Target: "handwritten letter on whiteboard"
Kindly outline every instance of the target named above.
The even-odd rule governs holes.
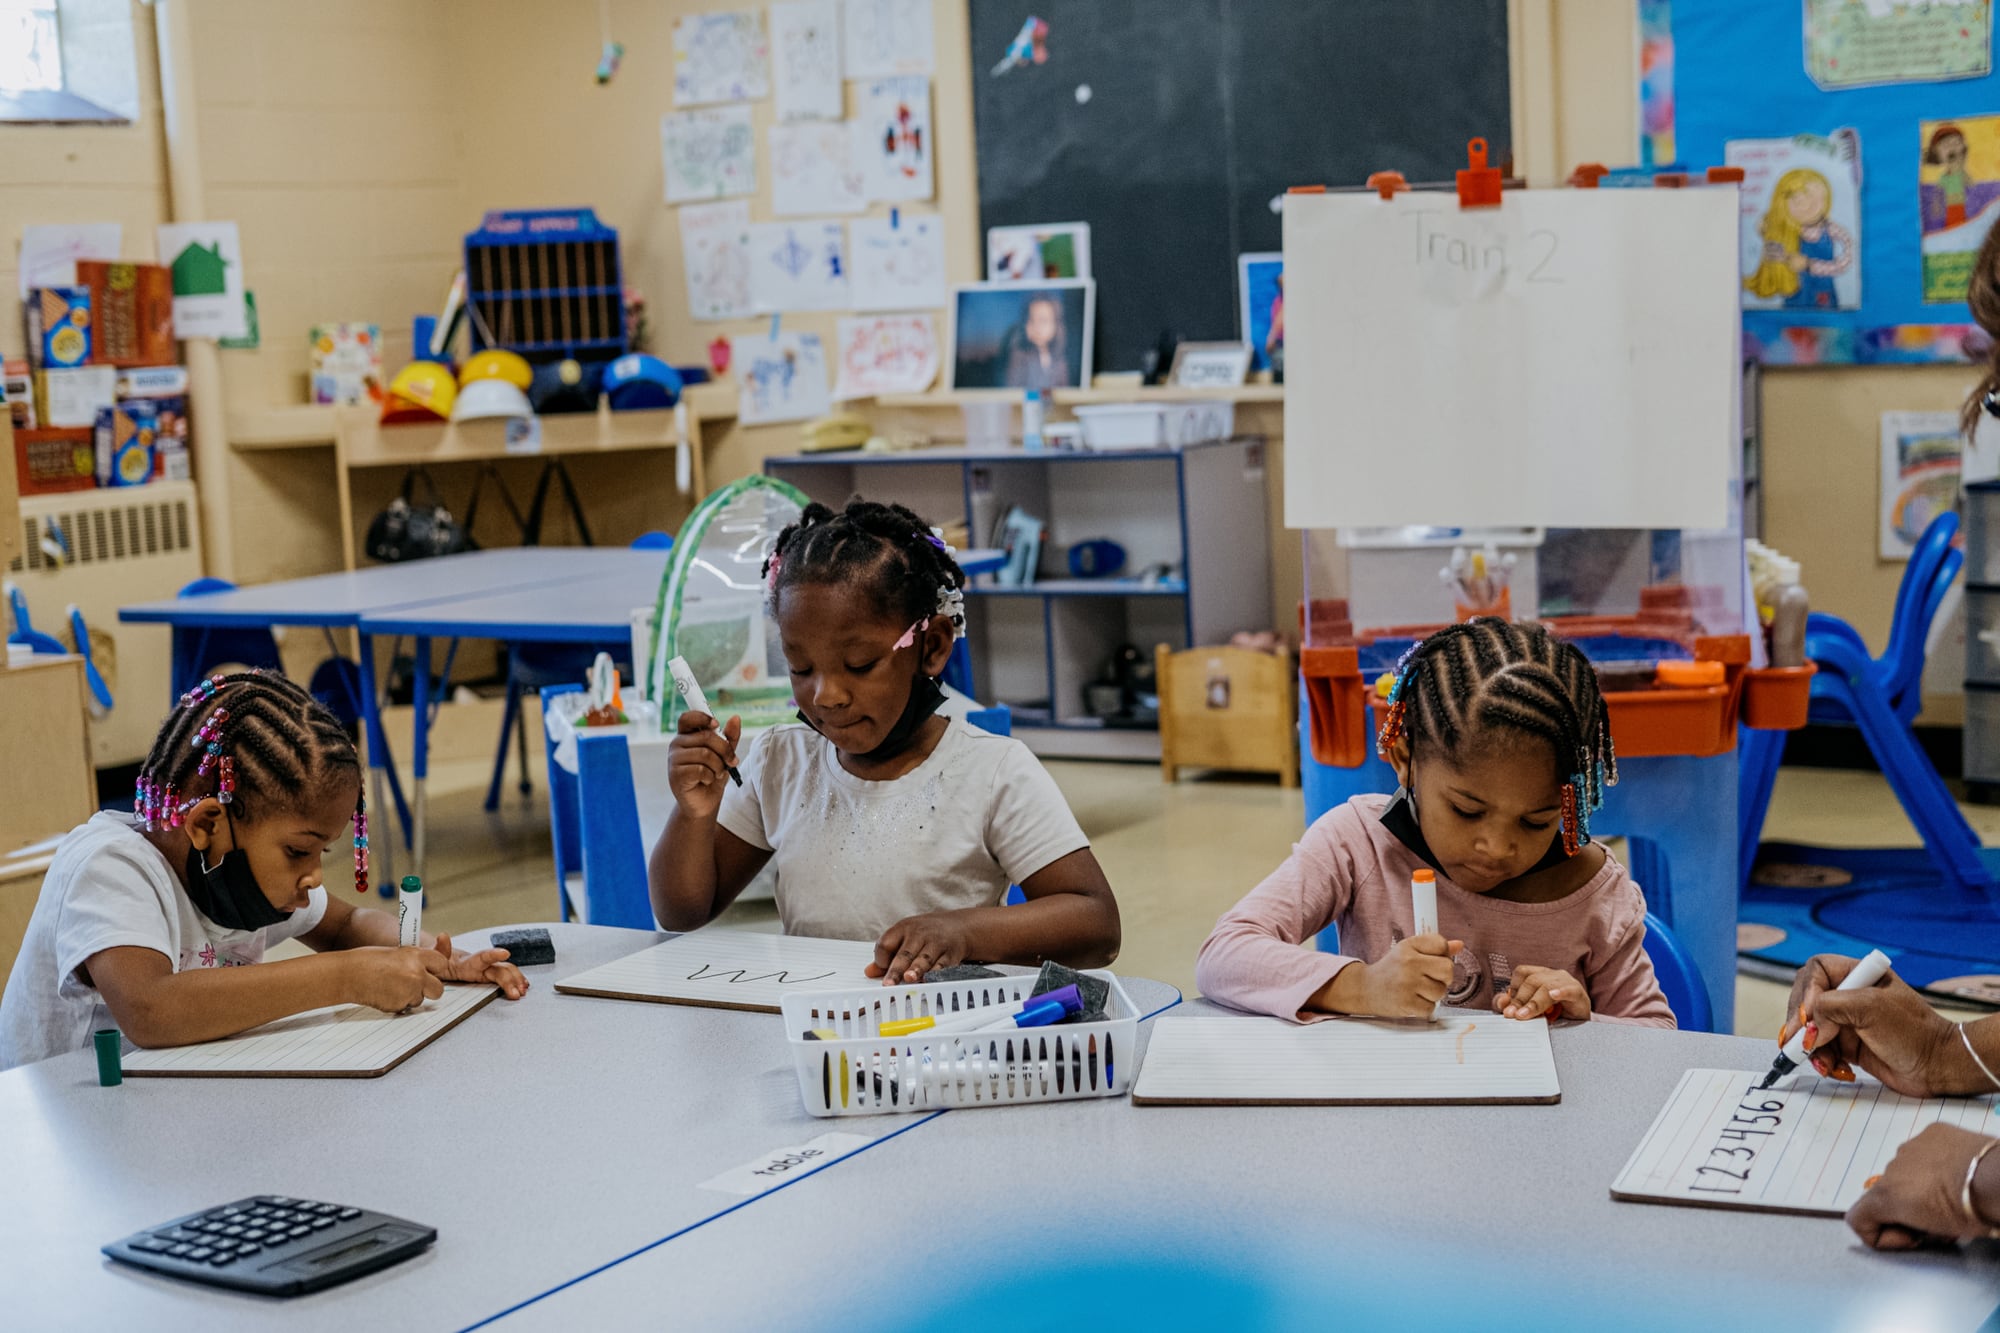
[[[1295,528],[1420,524],[1719,528],[1727,522],[1740,381],[1734,190],[1510,190],[1500,208],[1462,210],[1450,193],[1287,195],[1284,199],[1286,355],[1286,524]]]

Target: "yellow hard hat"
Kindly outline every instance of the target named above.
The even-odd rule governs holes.
[[[502,349],[488,349],[475,354],[467,360],[461,369],[459,379],[462,388],[482,379],[496,379],[505,381],[524,391],[530,387],[533,377],[532,368],[527,361],[516,353]]]
[[[436,362],[416,361],[404,366],[392,380],[385,399],[382,421],[388,423],[449,419],[457,396],[457,385],[447,366]]]

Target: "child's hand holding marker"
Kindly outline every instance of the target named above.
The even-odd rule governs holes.
[[[1330,1012],[1389,1018],[1433,1018],[1436,1007],[1450,988],[1453,956],[1465,946],[1434,932],[1410,936],[1395,943],[1385,956],[1371,964],[1358,962],[1348,964],[1313,999],[1310,1006]]]
[[[1522,1021],[1545,1017],[1585,1020],[1591,1017],[1591,1006],[1586,988],[1567,972],[1558,969],[1528,965],[1514,970],[1508,991],[1495,995],[1493,1008],[1503,1016]]]
[[[670,743],[669,764],[670,788],[681,810],[691,817],[707,821],[716,819],[731,767],[736,763],[736,744],[741,732],[741,717],[733,717],[721,728],[709,714],[691,709],[679,715],[676,738]]]

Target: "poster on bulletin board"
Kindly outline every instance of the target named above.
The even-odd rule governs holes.
[[[1991,65],[1991,0],[1907,4],[1878,0],[1652,0],[1645,8],[1649,49],[1640,116],[1650,144],[1671,144],[1678,166],[1693,173],[1726,162],[1746,166],[1743,322],[1746,355],[1770,364],[1962,362],[1983,357],[1986,345],[1964,302],[1964,282],[1974,255],[2000,210],[2000,78]],[[1773,168],[1758,179],[1747,153]]]

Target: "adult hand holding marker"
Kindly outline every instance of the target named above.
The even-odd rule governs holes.
[[[725,727],[710,711],[705,695],[684,658],[676,656],[669,663],[670,674],[688,709],[679,717],[670,768],[670,785],[683,806],[720,807],[720,780],[725,774],[740,787],[743,781],[735,765],[735,745],[741,733],[741,718],[731,717]],[[714,811],[712,807],[704,812],[712,818]],[[703,810],[691,809],[690,813],[703,814]]]
[[[1823,1043],[1833,1041],[1838,1034],[1833,1021],[1829,1020],[1825,1034],[1813,1017],[1814,1009],[1828,1009],[1823,988],[1818,994],[1819,1005],[1801,1002],[1797,1010],[1799,1027],[1789,1020],[1781,1031],[1781,1051],[1759,1087],[1767,1090],[1780,1078],[1790,1073]],[[1890,959],[1878,948],[1853,965],[1838,983],[1835,993],[1860,991],[1872,987],[1890,972]],[[1837,1066],[1822,1056],[1811,1061],[1815,1068],[1827,1076],[1853,1082],[1853,1075],[1844,1058]],[[1837,1001],[1831,1008],[1838,1012],[1839,1005]],[[1791,1032],[1789,1039],[1784,1039],[1783,1032]]]

